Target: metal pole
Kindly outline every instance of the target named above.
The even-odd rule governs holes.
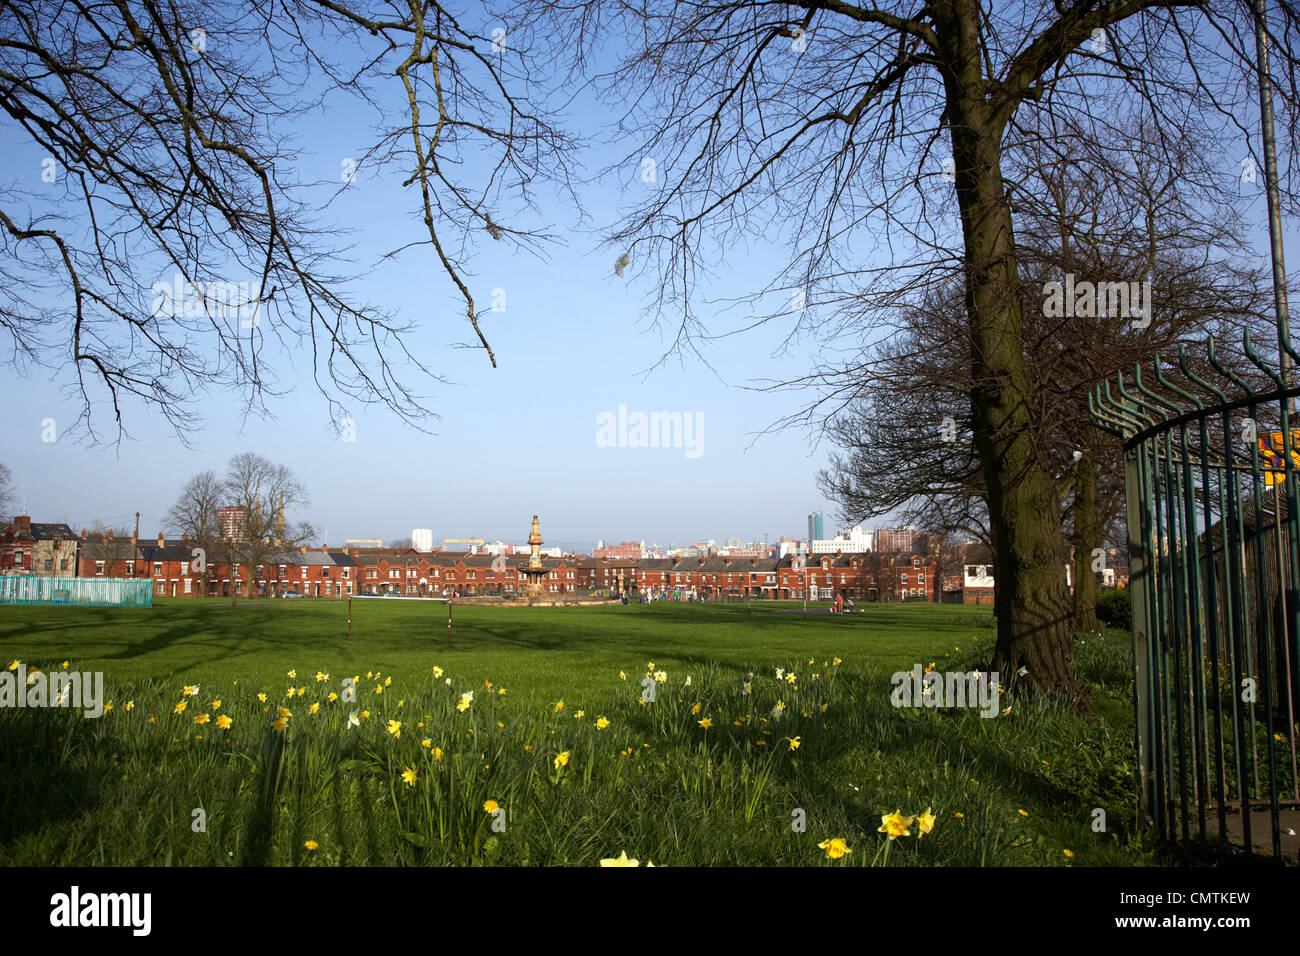
[[[447,642],[447,645],[450,649],[451,645],[452,619],[452,607],[453,601],[449,598],[447,602],[448,610]]]
[[[1265,166],[1265,189],[1267,203],[1275,305],[1280,357],[1285,386],[1289,388],[1293,383],[1292,361],[1289,352],[1289,312],[1287,295],[1279,195],[1271,79],[1269,69],[1265,0],[1254,0],[1253,5],[1261,114],[1261,128]],[[1287,397],[1287,411],[1295,413],[1294,397]]]
[[[352,598],[349,594],[348,601],[348,609],[347,614],[348,618],[347,622],[348,628],[348,639],[351,640],[352,634]]]

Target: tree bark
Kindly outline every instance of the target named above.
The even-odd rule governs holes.
[[[1000,166],[1001,139],[1010,111],[991,97],[981,68],[980,5],[972,0],[936,5],[935,31],[950,54],[945,78],[959,209],[966,252],[966,300],[974,377],[971,398],[973,428],[986,479],[995,551],[995,611],[999,633],[993,663],[1004,684],[1040,693],[1057,692],[1082,700],[1072,670],[1073,635],[1071,610],[1065,575],[1059,499],[1053,478],[1036,452],[1031,384],[1023,353],[1020,284],[1011,217]]]

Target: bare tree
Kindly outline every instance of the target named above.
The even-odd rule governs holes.
[[[268,557],[286,549],[295,548],[315,536],[314,528],[306,521],[290,521],[286,514],[309,504],[306,488],[287,466],[274,463],[257,454],[247,452],[234,455],[228,464],[223,490],[227,506],[240,508],[242,512],[241,527],[237,542],[229,543],[229,559],[232,563],[232,603],[237,602],[239,590],[234,581],[233,563],[244,564],[250,596],[256,595],[257,568],[264,566]]]
[[[779,232],[791,249],[790,263],[761,290],[779,295],[782,313],[796,332],[863,336],[863,325],[894,313],[901,297],[960,279],[970,347],[970,424],[986,487],[996,555],[998,640],[994,664],[1007,674],[1027,667],[1029,690],[1081,692],[1072,675],[1072,614],[1063,565],[1058,479],[1039,454],[1038,396],[1023,342],[1025,298],[1015,230],[1016,184],[1003,173],[1004,145],[1017,121],[1028,114],[1081,115],[1117,142],[1123,131],[1110,118],[1138,112],[1156,129],[1183,131],[1178,141],[1200,138],[1204,157],[1232,170],[1248,130],[1237,117],[1253,115],[1254,24],[1248,3],[1184,3],[1180,0],[1089,0],[1000,7],[970,0],[862,4],[823,0],[770,4],[731,2],[619,5],[538,0],[541,9],[569,11],[577,21],[568,34],[608,40],[616,18],[628,22],[629,52],[603,78],[603,88],[626,107],[618,123],[637,137],[622,166],[630,173],[645,158],[653,159],[660,184],[629,210],[609,235],[623,265],[637,264],[656,278],[651,314],[672,324],[674,349],[692,348],[708,333],[692,296],[700,279],[724,261],[723,251],[753,234]],[[1274,64],[1287,76],[1294,70],[1300,20],[1287,8],[1273,30]],[[1283,83],[1284,113],[1295,117],[1296,89]],[[1151,155],[1162,158],[1168,144],[1157,139]]]
[[[533,250],[550,235],[529,220],[537,189],[548,182],[566,189],[568,143],[538,106],[531,90],[548,69],[519,40],[488,35],[496,20],[484,9],[462,18],[442,3],[392,4],[377,0],[292,0],[267,6],[246,0],[213,6],[192,0],[8,5],[0,22],[0,108],[7,140],[46,158],[0,196],[0,323],[16,363],[54,366],[80,391],[82,422],[95,434],[96,413],[108,409],[120,440],[131,399],[165,416],[183,442],[197,422],[196,405],[210,391],[236,390],[254,412],[277,390],[275,358],[310,356],[310,374],[337,419],[346,402],[380,403],[417,425],[432,413],[410,379],[439,379],[406,344],[417,324],[358,296],[342,249],[318,221],[323,185],[294,175],[299,155],[289,131],[294,121],[342,101],[374,112],[376,139],[340,145],[332,194],[380,176],[396,177],[410,192],[421,225],[388,256],[412,249],[428,254],[473,331],[474,342],[495,363],[465,271],[474,244],[487,236]]]
[[[189,540],[194,548],[201,549],[203,561],[199,591],[206,596],[208,582],[207,563],[218,559],[220,548],[220,531],[218,523],[218,510],[223,504],[224,485],[213,471],[209,470],[193,476],[183,488],[177,500],[168,511],[165,521],[168,530]]]
[[[132,538],[132,530],[124,528],[113,529],[96,517],[87,530],[86,543],[81,547],[82,555],[91,560],[104,562],[104,576],[113,577],[116,564],[123,564],[122,573],[127,573],[125,562],[133,562],[129,576],[139,576],[141,569],[139,565],[139,552]]]

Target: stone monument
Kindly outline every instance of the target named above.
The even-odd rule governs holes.
[[[528,542],[530,546],[530,559],[528,565],[519,569],[526,581],[522,589],[522,594],[530,603],[548,597],[544,581],[548,570],[543,566],[540,551],[542,540],[539,528],[538,516],[534,514]]]

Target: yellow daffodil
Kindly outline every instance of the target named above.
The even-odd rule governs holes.
[[[296,669],[292,669],[287,672],[287,677],[288,676],[292,679],[296,679]]]
[[[699,726],[706,730],[710,728],[712,724],[711,719],[706,717],[698,721]]]
[[[361,718],[366,719],[370,718],[370,712],[367,710],[362,710],[360,713]]]
[[[133,709],[134,705],[133,700],[129,700],[124,706],[124,711],[129,711]]]
[[[312,840],[308,840],[304,842],[304,847],[309,851],[313,851],[317,850],[319,845],[316,841]]]
[[[916,820],[918,828],[918,838],[932,831],[936,819],[932,812],[932,807],[927,807],[926,811],[922,814],[917,816]]]
[[[801,737],[795,737],[793,738],[788,738],[789,746],[790,750],[796,750],[801,744]]]
[[[602,730],[609,726],[609,721],[605,717],[601,716],[596,721],[595,725],[598,730]]]
[[[320,708],[320,704],[317,702],[313,702],[309,708],[309,714],[314,715],[318,712]]]
[[[332,692],[328,695],[328,699],[330,702],[334,702],[338,700],[338,696],[336,692]]]
[[[564,701],[559,699],[553,706],[555,714],[561,711],[564,707]]]
[[[432,670],[433,674],[435,678],[441,678],[443,674],[442,668],[435,666]]]
[[[824,841],[818,844],[819,848],[824,850],[827,858],[832,859],[840,859],[845,855],[853,851],[848,847],[845,838],[835,837]]]
[[[265,703],[267,699],[267,695],[264,693],[260,693],[257,695],[259,701]]]
[[[835,657],[832,662],[834,666],[839,666],[841,663],[841,659],[837,657]]]
[[[275,731],[283,732],[287,727],[287,719],[281,718],[273,722],[271,726]]]
[[[399,721],[389,719],[387,727],[387,732],[395,737],[400,737],[402,723]]]
[[[409,767],[404,770],[401,776],[402,780],[410,786],[414,786],[417,779],[417,773]]]
[[[628,859],[626,851],[622,851],[619,858],[608,858],[600,860],[600,867],[639,867],[639,861],[635,859]]]
[[[278,710],[278,716],[281,718],[287,718],[291,717],[291,712],[287,708],[281,707]]]
[[[566,766],[569,761],[570,753],[566,751],[557,755],[554,761],[554,765],[557,770],[562,766]]]
[[[1029,815],[1027,811],[1025,811],[1022,809],[1018,809],[1018,814],[1022,816],[1026,817]]]
[[[421,744],[422,748],[427,749],[431,749],[432,745],[431,740],[426,738],[422,740]]]
[[[575,719],[582,719],[585,715],[585,711],[581,710],[577,710],[574,714]]]
[[[436,761],[440,760],[443,755],[443,751],[439,748],[434,747],[433,750],[433,756]]]
[[[107,714],[111,712],[114,708],[113,702],[111,700],[104,704],[103,709],[103,713]]]
[[[199,690],[199,685],[186,685],[183,690],[183,696],[196,696]]]
[[[666,672],[661,670],[654,673],[654,679],[656,682],[663,683],[667,681],[667,677]]]
[[[494,800],[488,799],[483,805],[483,810],[485,813],[492,814],[499,808],[499,804]]]
[[[229,716],[225,715],[219,715],[216,721],[218,728],[225,730],[229,729],[233,722]]]
[[[209,722],[209,715],[205,713],[201,713],[194,718],[194,724],[205,724]]]
[[[457,705],[457,709],[459,712],[463,712],[468,709],[473,699],[473,692],[467,692],[462,694],[460,700]]]
[[[391,686],[392,681],[391,677],[389,677],[385,679],[384,683],[384,687]]]
[[[877,832],[886,833],[891,841],[899,837],[911,835],[908,828],[914,822],[914,817],[904,817],[898,809],[893,814],[881,816],[882,823]]]
[[[21,662],[19,659],[15,659],[9,664],[7,669],[10,671],[16,671],[19,666],[20,666]]]
[[[620,680],[627,680],[625,672],[621,671],[620,670],[619,675]]]
[[[61,664],[61,668],[66,670],[68,667],[70,662],[68,660],[64,660]]]
[[[315,676],[316,682],[324,682],[329,679],[329,675],[322,672],[318,671]]]
[[[692,714],[698,714],[701,709],[701,705],[697,702],[693,707],[691,711]]]
[[[964,813],[960,812],[955,812],[954,815],[955,818],[964,818]]]
[[[187,701],[181,701],[176,704],[173,712],[178,714],[184,712],[187,707]]]
[[[222,699],[217,699],[212,702],[211,707],[214,711],[219,709],[222,705]]]

